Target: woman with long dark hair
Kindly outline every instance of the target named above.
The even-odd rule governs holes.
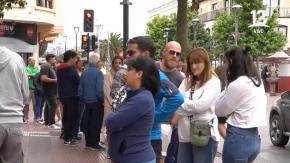
[[[227,76],[228,86],[223,93],[225,93],[220,98],[216,104],[216,112],[217,116],[227,116],[227,132],[223,149],[223,163],[244,162],[253,162],[260,151],[261,141],[258,131],[258,127],[266,125],[266,109],[267,99],[262,81],[259,75],[258,70],[251,58],[249,48],[242,48],[236,47],[227,52],[226,56],[228,59],[228,65]]]
[[[126,98],[117,111],[110,114],[106,121],[106,125],[110,140],[109,153],[113,162],[118,163],[124,162],[128,163],[132,162],[149,163],[156,163],[155,154],[151,145],[150,144],[150,138],[151,130],[153,126],[155,106],[154,98],[159,91],[160,83],[159,72],[153,60],[147,57],[138,57],[129,61],[127,65],[127,72],[125,76],[125,81],[132,91],[129,91]]]

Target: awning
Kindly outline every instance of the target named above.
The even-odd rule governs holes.
[[[15,38],[5,37],[0,37],[0,46],[3,46],[15,52],[20,53],[33,53],[37,51],[37,45],[32,45],[28,43],[21,40]]]
[[[266,57],[262,59],[263,63],[280,63],[287,60],[289,57],[285,52],[276,52],[276,53],[268,57]]]

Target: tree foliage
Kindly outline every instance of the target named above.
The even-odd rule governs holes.
[[[15,4],[15,5],[19,5],[19,7],[23,8],[27,4],[26,0],[0,0],[0,18],[3,18],[4,16],[4,12],[5,8],[7,10],[12,9],[12,5]]]
[[[157,51],[160,52],[160,51],[165,44],[164,29],[169,27],[170,31],[169,29],[168,41],[177,40],[177,17],[176,13],[174,13],[168,16],[158,16],[154,17],[151,21],[147,23],[147,28],[146,33],[151,37],[155,44],[157,48]],[[196,35],[197,41],[197,46],[204,47],[209,50],[210,44],[210,38],[204,27],[204,23],[200,22],[202,23],[198,26],[197,33],[197,37]],[[188,33],[187,37],[188,41],[186,48],[189,49],[193,46],[194,30],[192,24],[192,19],[196,17],[197,17],[197,13],[192,11],[191,12],[191,8],[188,8],[187,17],[187,29]],[[159,60],[160,59],[160,55],[156,55],[155,60]],[[185,57],[187,53],[185,52],[183,57]],[[181,45],[183,45],[182,42]]]
[[[113,58],[114,57],[119,54],[119,53],[122,49],[123,43],[123,41],[121,37],[121,34],[113,33],[109,33],[109,38],[104,40],[100,40],[100,60],[104,62],[110,62]]]
[[[257,11],[266,9],[266,5],[265,7],[260,0],[235,0],[234,3],[239,4],[243,6],[242,12],[238,19],[239,32],[242,34],[238,38],[238,45],[243,46],[249,46],[251,49],[251,53],[254,58],[276,52],[282,49],[286,43],[286,37],[281,33],[274,30],[278,24],[277,20],[278,16],[278,10],[274,10],[273,14],[267,18],[266,24],[268,25],[268,28],[263,28],[263,33],[256,33],[255,30],[258,29],[248,27],[252,24],[252,18],[251,11],[255,10]],[[214,24],[214,36],[215,40],[219,43],[217,53],[222,53],[230,48],[234,44],[231,40],[232,33],[234,32],[234,28],[235,16],[232,11],[231,15],[224,13],[219,16]],[[262,15],[257,15],[258,18]]]

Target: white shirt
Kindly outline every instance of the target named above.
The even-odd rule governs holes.
[[[228,88],[224,91],[224,95],[220,97],[220,98],[216,104],[216,112],[217,116],[229,116],[227,122],[229,124],[236,127],[243,128],[249,128],[263,126],[267,125],[266,116],[267,99],[263,84],[263,83],[258,87],[255,86],[253,82],[249,78],[245,76],[241,76],[234,81],[229,84]]]
[[[214,107],[215,103],[219,97],[221,88],[220,80],[216,77],[213,77],[202,86],[196,90],[195,90],[191,101],[189,98],[190,96],[190,89],[187,89],[187,79],[185,78],[181,84],[179,88],[180,93],[184,94],[184,102],[181,106],[177,111],[177,114],[181,115],[181,118],[178,123],[178,129],[179,141],[185,143],[190,142],[190,121],[189,116],[193,116],[191,120],[205,120],[209,121],[214,119],[213,127],[211,129],[211,134],[212,138],[216,141],[220,141],[220,136],[218,130],[218,122],[215,114]]]

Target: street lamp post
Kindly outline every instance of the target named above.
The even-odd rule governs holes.
[[[97,51],[100,55],[100,42],[99,39],[100,41],[99,35],[100,37],[100,31],[102,30],[103,26],[102,24],[98,24],[94,27],[96,27],[97,35],[97,44],[98,46]]]
[[[132,5],[131,1],[130,3],[129,0],[122,0],[124,1],[119,4],[123,5],[123,52],[125,55],[126,57],[126,46],[129,36],[129,5]]]
[[[66,47],[67,35],[64,35],[63,37],[65,44],[65,50],[66,52]]]
[[[200,23],[199,19],[198,18],[194,18],[192,21],[194,33],[194,42],[193,46],[195,49],[197,45],[196,41],[197,29]]]
[[[163,36],[165,39],[165,45],[168,41],[168,39],[170,28],[165,28],[164,31],[164,35]]]
[[[77,37],[79,30],[80,27],[76,26],[75,25],[74,29],[76,36],[76,45],[75,50],[77,54]]]
[[[238,43],[238,39],[239,33],[238,29],[239,17],[241,13],[242,9],[242,6],[238,4],[234,5],[233,4],[232,8],[235,15],[235,44],[237,47]]]

